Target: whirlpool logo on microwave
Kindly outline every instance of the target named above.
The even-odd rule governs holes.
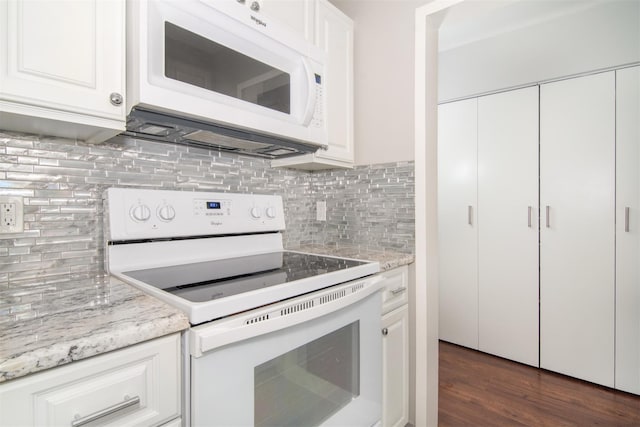
[[[255,17],[256,16],[251,15],[251,18],[257,25],[266,27],[268,25],[265,22],[260,19]]]

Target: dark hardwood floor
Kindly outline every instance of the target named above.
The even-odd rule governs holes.
[[[636,426],[640,426],[640,397],[510,361],[440,341],[439,372],[439,426]]]

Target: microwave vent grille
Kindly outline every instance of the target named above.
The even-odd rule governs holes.
[[[122,135],[134,138],[150,140],[160,142],[184,145],[207,149],[217,149],[257,157],[269,159],[283,158],[315,152],[322,146],[318,145],[237,128],[232,128],[221,124],[210,122],[138,108],[133,108],[127,119],[127,129]]]

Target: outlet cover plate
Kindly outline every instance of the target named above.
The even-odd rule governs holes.
[[[4,196],[0,196],[0,234],[15,233],[19,233],[24,231],[23,210],[23,197]]]

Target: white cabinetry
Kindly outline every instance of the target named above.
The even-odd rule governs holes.
[[[316,4],[317,0],[260,0],[260,14],[264,14],[274,18],[280,23],[287,26],[310,42],[314,43],[314,24]]]
[[[180,337],[178,333],[124,349],[101,355],[0,384],[0,426],[45,426],[76,425],[133,426],[158,425],[180,417],[181,386],[180,361]]]
[[[408,266],[397,268],[380,274],[384,278],[382,319],[383,347],[383,427],[403,427],[408,423],[409,401],[409,325],[408,302]]]
[[[616,80],[616,240],[616,315],[615,388],[640,395],[640,66],[617,71]]]
[[[538,86],[478,98],[478,338],[479,350],[538,367],[539,334],[538,293],[538,98]]]
[[[542,210],[540,241],[540,363],[543,368],[611,387],[614,385],[615,253],[614,217],[615,201],[615,72],[609,72],[541,85],[540,101],[540,202]]]
[[[272,167],[282,166],[310,170],[326,169],[340,167],[352,167],[354,161],[353,94],[354,90],[353,63],[353,21],[334,6],[325,0],[316,0],[315,5],[315,44],[326,52],[326,69],[324,79],[324,91],[325,105],[324,118],[328,133],[328,149],[305,155],[288,158],[272,160]]]
[[[541,84],[537,114],[537,89],[529,88],[439,106],[440,339],[533,365],[538,364],[543,368],[640,395],[640,66]],[[539,178],[539,208],[535,200]],[[477,183],[474,158],[477,149]]]
[[[64,0],[44,1],[7,0],[0,2],[0,96],[0,129],[58,136],[100,142],[124,130],[125,124],[124,80],[125,62],[124,2],[118,1],[87,0],[77,1]]]
[[[438,194],[440,298],[440,339],[532,365],[538,366],[538,87],[529,88],[441,105],[439,109],[439,169]]]
[[[477,201],[477,98],[441,105],[438,112],[438,214],[439,232],[438,236],[439,266],[439,336],[443,340],[468,347],[478,349],[478,234],[476,221]]]

